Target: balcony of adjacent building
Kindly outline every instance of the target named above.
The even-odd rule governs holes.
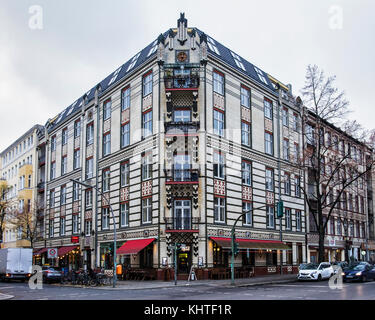
[[[45,154],[43,154],[39,156],[38,159],[38,166],[41,167],[45,165],[46,158]]]
[[[199,71],[200,73],[200,68],[199,64],[168,64],[170,65],[165,65],[164,70],[164,82],[166,91],[194,91],[198,90],[200,82]]]
[[[45,190],[45,181],[40,181],[37,185],[37,189],[39,193],[43,193]]]

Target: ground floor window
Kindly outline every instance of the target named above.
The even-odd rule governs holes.
[[[153,247],[151,246],[149,246],[147,247],[139,253],[140,268],[153,268]]]
[[[267,250],[266,255],[266,265],[269,266],[276,266],[277,264],[277,251],[275,250]]]
[[[214,267],[227,267],[228,265],[229,258],[228,257],[229,255],[227,251],[223,251],[221,247],[219,246],[214,242],[213,247],[213,261]]]
[[[255,264],[255,252],[251,251],[249,250],[251,249],[246,249],[246,252],[243,252],[242,255],[242,265],[245,266],[254,266]]]

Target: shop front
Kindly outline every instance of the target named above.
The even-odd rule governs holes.
[[[291,246],[279,241],[247,239],[236,239],[239,251],[234,261],[235,271],[238,277],[246,277],[258,275],[274,274],[280,272],[282,257],[282,251],[286,250],[286,256],[287,262],[290,258],[290,266],[292,266],[292,250]],[[211,271],[211,278],[227,278],[229,277],[231,262],[231,238],[215,237],[210,237],[213,243],[212,245],[213,251],[213,267]],[[293,269],[286,268],[285,262],[283,265],[283,272],[293,271]]]
[[[81,251],[79,246],[73,245],[75,246],[67,246],[59,247],[58,250],[58,258],[59,256],[58,266],[66,271],[78,270],[78,269],[82,268],[82,260]]]
[[[47,260],[47,248],[41,248],[37,249],[34,249],[33,252],[33,264],[35,265],[44,266]]]

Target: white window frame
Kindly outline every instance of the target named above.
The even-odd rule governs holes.
[[[225,223],[226,210],[225,209],[225,198],[218,197],[214,197],[214,217],[215,223]]]

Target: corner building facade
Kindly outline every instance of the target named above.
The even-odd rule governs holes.
[[[153,278],[164,279],[166,269],[173,268],[173,245],[178,243],[177,258],[178,272],[181,278],[186,277],[192,266],[198,268],[199,278],[218,278],[227,276],[230,265],[230,236],[232,227],[240,214],[245,213],[236,225],[235,232],[240,251],[235,258],[235,265],[238,276],[269,274],[280,272],[296,272],[298,264],[306,261],[306,236],[304,203],[300,188],[303,183],[303,176],[293,164],[302,145],[300,127],[300,111],[291,93],[291,89],[239,56],[198,29],[188,27],[186,18],[181,14],[177,27],[166,32],[53,119],[47,122],[44,139],[46,159],[45,174],[45,238],[36,245],[39,250],[51,247],[59,248],[59,262],[66,266],[83,265],[111,269],[113,262],[113,248],[114,226],[108,199],[114,213],[117,235],[118,261],[134,269],[148,270]],[[276,202],[281,198],[284,204],[284,215],[280,220],[276,215]],[[72,179],[92,185],[92,189],[79,187]],[[102,191],[105,197],[96,194],[95,187]]]

